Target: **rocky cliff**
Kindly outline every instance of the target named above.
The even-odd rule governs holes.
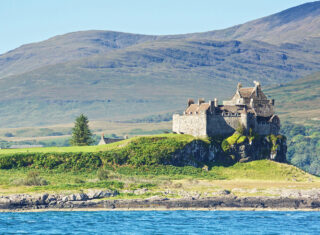
[[[172,158],[168,159],[164,164],[169,164],[179,166],[192,165],[190,166],[200,167],[205,164],[208,165],[218,164],[225,165],[231,165],[237,162],[246,162],[255,160],[268,159],[280,162],[286,162],[286,151],[287,153],[286,136],[278,135],[259,136],[255,135],[249,136],[245,136],[236,132],[231,136],[226,138],[216,137],[210,138],[208,142],[201,139],[196,139],[192,141],[179,150],[174,153]]]

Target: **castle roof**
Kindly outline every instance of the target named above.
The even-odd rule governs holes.
[[[251,87],[247,88],[240,88],[239,91],[241,98],[250,98],[252,94],[255,90],[255,87]]]
[[[210,104],[208,103],[201,103],[200,105],[196,104],[192,104],[187,108],[185,112],[188,114],[193,113],[191,114],[203,112],[207,111],[210,107]]]
[[[224,106],[220,106],[220,110],[229,111],[227,112],[236,113],[238,112],[238,107],[237,106],[229,105],[222,105]]]

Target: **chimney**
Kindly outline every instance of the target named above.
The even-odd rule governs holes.
[[[210,100],[208,102],[210,106],[210,112],[213,113],[215,107],[214,106],[214,102]]]
[[[216,97],[214,100],[214,106],[217,107],[218,107],[218,99]]]
[[[239,82],[237,86],[237,90],[241,90],[239,89],[242,88],[242,84]]]
[[[255,91],[257,98],[259,94],[258,91],[260,88],[260,82],[254,81],[255,87]]]
[[[200,105],[205,102],[204,98],[199,98],[198,101],[198,105]]]
[[[188,107],[192,104],[194,104],[194,100],[192,99],[188,99]]]
[[[275,100],[273,98],[270,102],[272,106],[273,105],[274,107],[275,103]]]
[[[253,109],[253,98],[251,98],[250,101],[250,105]]]

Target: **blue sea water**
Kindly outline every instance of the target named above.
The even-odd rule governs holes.
[[[95,212],[48,212],[14,213],[0,213],[0,234],[320,234],[320,212],[302,212],[250,211],[97,211]]]

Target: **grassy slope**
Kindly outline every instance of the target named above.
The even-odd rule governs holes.
[[[273,188],[284,187],[304,188],[306,189],[320,186],[320,182],[319,178],[311,175],[293,166],[266,160],[262,160],[246,163],[238,163],[229,167],[214,166],[208,171],[192,167],[157,166],[141,167],[135,168],[128,166],[109,165],[107,168],[109,172],[109,178],[105,180],[97,179],[97,169],[68,170],[22,167],[22,168],[7,170],[0,170],[0,194],[6,194],[28,192],[42,192],[46,191],[53,192],[73,192],[81,190],[86,190],[90,188],[112,188],[121,190],[124,189],[149,188],[151,192],[156,192],[167,189],[192,191],[196,190],[205,192],[223,189],[230,189],[238,187],[248,188],[264,188],[268,189]],[[76,151],[90,152],[105,151],[124,148],[129,142],[139,140],[139,137],[104,146],[80,147],[60,148],[29,149],[19,150],[0,150],[0,155],[10,153],[13,157],[16,153],[27,152],[78,152]],[[45,186],[22,186],[16,184],[17,180],[25,178],[29,171],[36,171],[40,173],[40,176],[51,183]],[[195,138],[187,135],[159,135],[156,137],[167,137],[172,140],[180,141],[183,145],[191,141]],[[151,145],[151,151],[158,151],[155,148],[157,145]]]
[[[75,116],[82,112],[86,113],[91,120],[96,119],[126,120],[140,116],[177,110],[184,106],[187,99],[202,97],[209,99],[216,97],[226,99],[234,92],[236,82],[241,81],[246,85],[252,85],[252,81],[257,79],[266,85],[291,81],[320,68],[314,61],[319,60],[319,53],[296,49],[287,50],[280,47],[257,42],[243,42],[238,45],[236,42],[228,42],[218,43],[210,41],[181,41],[167,43],[163,42],[140,44],[119,51],[115,51],[104,56],[98,56],[75,62],[50,66],[29,72],[20,76],[13,76],[0,80],[0,114],[2,127],[15,127],[19,126],[56,124],[58,119],[61,124],[73,121]],[[282,57],[284,53],[288,58],[285,62]],[[196,90],[191,84],[197,84]]]
[[[313,124],[319,123],[320,107],[320,73],[315,73],[315,74],[305,77],[290,83],[275,87],[269,88],[264,92],[276,100],[276,108],[277,112],[283,120],[287,120],[295,123],[304,124],[308,123],[310,124],[315,123]]]
[[[60,147],[54,147],[40,148],[18,149],[0,149],[0,155],[5,154],[28,153],[54,153],[58,152],[58,153],[81,152],[98,152],[118,149],[123,147],[127,145],[129,143],[140,139],[142,137],[133,137],[133,138],[105,145],[95,146],[82,146]],[[174,140],[181,142],[186,143],[190,142],[195,139],[194,137],[187,135],[162,134],[164,135],[160,135],[150,136],[150,138],[155,137],[157,137],[161,138],[162,137]]]
[[[247,85],[253,80],[260,80],[263,85],[276,84],[291,81],[314,71],[319,71],[319,39],[311,36],[318,35],[319,30],[319,2],[302,5],[274,15],[224,30],[195,34],[167,36],[161,37],[129,34],[105,31],[89,31],[72,33],[52,38],[43,42],[26,45],[0,56],[0,76],[6,76],[0,82],[0,109],[1,127],[45,125],[70,122],[83,111],[92,119],[126,120],[152,114],[177,110],[184,106],[187,98],[204,97],[211,100],[215,97],[226,98],[234,91],[236,82],[241,81]],[[20,72],[24,69],[31,71],[18,76],[8,76]],[[269,44],[258,40],[266,40],[278,45]],[[196,90],[192,84],[196,84]],[[231,41],[235,39],[242,41]],[[34,68],[39,65],[39,69]]]

